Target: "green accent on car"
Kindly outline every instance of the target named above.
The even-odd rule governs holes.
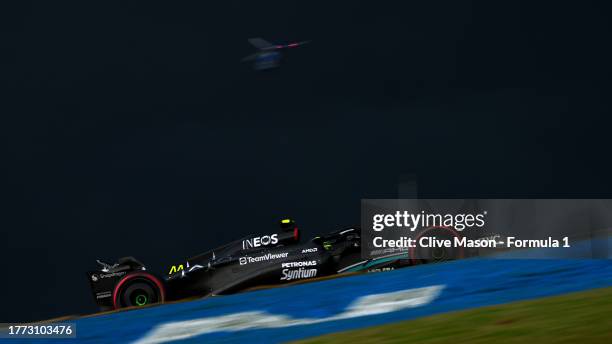
[[[378,259],[374,259],[362,265],[359,265],[346,270],[344,271],[347,272],[355,272],[370,268],[371,267],[380,264],[400,259],[408,259],[408,254],[402,254],[400,255]]]
[[[141,306],[146,305],[148,301],[148,297],[147,296],[143,294],[140,294],[136,296],[135,301],[137,306]]]

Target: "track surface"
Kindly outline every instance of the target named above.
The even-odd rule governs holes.
[[[77,339],[64,340],[69,343],[118,343],[129,342],[152,343],[181,338],[180,343],[224,342],[231,343],[273,343],[393,322],[439,313],[554,295],[595,288],[612,286],[612,260],[601,259],[547,260],[472,259],[441,264],[427,265],[388,272],[360,275],[292,286],[180,303],[77,319]],[[59,340],[40,340],[35,343],[59,343]],[[12,344],[22,341],[6,340]]]

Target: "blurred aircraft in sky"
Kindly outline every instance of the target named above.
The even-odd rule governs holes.
[[[242,59],[242,62],[252,62],[254,70],[263,70],[275,68],[279,66],[282,58],[282,51],[286,49],[295,48],[309,43],[309,41],[295,42],[284,45],[280,44],[273,44],[261,38],[252,38],[247,41],[252,45],[259,50],[255,53],[250,55]]]

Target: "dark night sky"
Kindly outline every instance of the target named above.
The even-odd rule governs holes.
[[[15,2],[15,7],[0,9],[0,131],[2,162],[2,201],[0,267],[2,272],[0,322],[33,320],[96,310],[83,272],[95,266],[95,258],[110,260],[129,254],[139,258],[153,269],[250,233],[270,231],[281,216],[296,217],[306,236],[358,222],[360,198],[395,198],[400,174],[416,173],[422,197],[586,197],[612,197],[610,174],[610,83],[610,6],[590,2],[466,1],[373,2],[369,1],[225,1],[191,4],[153,1],[115,4],[82,1],[71,4]],[[277,41],[312,40],[312,44],[288,55],[285,66],[270,72],[256,72],[238,61],[253,51],[245,39],[258,36]]]

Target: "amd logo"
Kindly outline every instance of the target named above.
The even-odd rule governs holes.
[[[278,242],[278,234],[274,234],[270,235],[267,235],[259,237],[255,237],[250,239],[246,239],[242,241],[242,245],[243,249],[247,249],[252,248],[277,244]]]

